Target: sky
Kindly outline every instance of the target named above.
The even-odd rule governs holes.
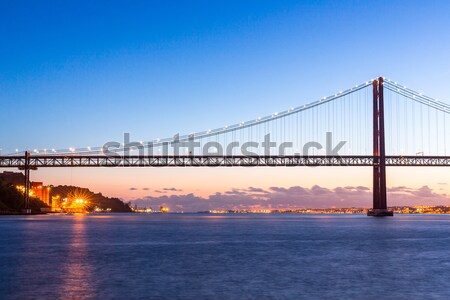
[[[99,146],[108,141],[121,139],[124,132],[129,132],[134,140],[147,140],[214,128],[304,104],[381,75],[397,81],[447,103],[450,99],[447,81],[450,77],[450,3],[446,1],[289,1],[88,1],[14,1],[0,0],[0,125],[0,149],[3,154],[25,149]],[[50,184],[70,184],[83,186],[106,195],[130,199],[154,199],[155,203],[173,196],[185,198],[169,200],[173,207],[192,200],[191,194],[206,201],[216,194],[238,196],[226,192],[259,188],[279,199],[287,199],[279,205],[313,205],[295,187],[312,192],[314,186],[324,187],[336,195],[336,188],[371,186],[371,170],[367,168],[351,169],[333,168],[167,169],[43,169],[32,173],[33,179]],[[450,192],[449,184],[450,171],[441,168],[405,169],[394,168],[388,170],[388,186],[418,191],[426,187],[444,204],[450,203],[442,194]],[[348,205],[328,196],[328,201],[317,201],[317,206]],[[295,197],[281,198],[279,188],[294,192]],[[228,197],[223,202],[233,206]],[[366,189],[349,189],[355,193]],[[431,203],[426,197],[422,203]]]

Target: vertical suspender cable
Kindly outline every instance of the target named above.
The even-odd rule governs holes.
[[[447,140],[445,126],[445,118],[446,116],[444,111],[442,114],[442,115],[444,118],[444,155],[447,156]]]
[[[431,128],[430,111],[430,107],[428,104],[428,154],[431,155]]]
[[[421,139],[420,137],[421,143],[421,149],[422,155],[424,152],[424,136],[423,138],[424,130],[423,114],[423,110],[421,106],[419,104],[420,115],[420,119],[421,135]]]
[[[412,137],[413,149],[412,153],[413,155],[417,152],[416,149],[416,143],[415,138],[416,140],[415,120],[416,120],[415,111],[414,106],[415,108],[415,102],[413,101],[411,101],[412,109],[412,119],[411,117],[412,123],[412,133],[413,133]]]
[[[436,155],[439,155],[439,132],[438,111],[439,110],[435,109],[436,121],[436,133],[435,131],[436,135]]]
[[[404,115],[405,119],[404,122],[405,127],[403,133],[404,131],[404,146],[405,148],[403,153],[407,155],[409,150],[409,140],[408,135],[409,137],[408,116],[408,112],[409,114],[408,107],[408,100],[405,96],[404,99],[404,106],[405,110]]]

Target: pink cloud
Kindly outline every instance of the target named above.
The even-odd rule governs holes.
[[[289,188],[281,187],[271,187],[267,190],[260,188],[250,187],[246,189],[232,189],[222,193],[218,192],[202,198],[191,193],[179,195],[148,196],[141,199],[133,200],[134,203],[141,207],[146,206],[158,207],[162,205],[168,206],[174,211],[200,211],[216,209],[256,209],[260,208],[269,209],[312,208],[343,207],[371,207],[372,203],[372,191],[367,187],[360,186],[354,187],[337,187],[333,189],[326,188],[316,185],[310,188],[295,186]],[[450,205],[450,197],[445,195],[436,193],[426,185],[420,188],[394,187],[389,189],[388,202],[390,206],[413,205]]]

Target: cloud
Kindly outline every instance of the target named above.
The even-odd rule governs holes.
[[[364,191],[371,190],[367,187],[361,186],[353,187],[355,186],[347,186],[343,188],[346,188],[344,189],[353,190],[366,190]]]
[[[260,194],[258,193],[265,194],[270,193],[270,192],[263,189],[262,188],[248,187],[245,191],[252,193],[256,193]]]
[[[356,187],[357,190],[362,190],[366,191],[371,190],[367,187],[361,186]]]
[[[421,188],[415,189],[410,188],[403,186],[398,186],[400,187],[395,187],[388,189],[388,193],[389,192],[395,195],[396,194],[412,195],[414,196],[423,198],[438,197],[439,195],[435,193],[427,186],[422,186]]]
[[[249,194],[245,191],[237,189],[233,189],[229,191],[224,192],[226,193],[224,194],[231,195],[247,195]]]
[[[422,197],[427,198],[439,196],[433,192],[428,186],[424,186],[414,191],[411,191],[411,195],[412,194],[418,197]]]
[[[330,190],[326,188],[323,188],[317,185],[314,185],[311,189],[311,193],[314,195],[322,195],[329,194],[330,192]]]
[[[172,188],[164,188],[161,190],[165,191],[169,191],[180,192],[183,190],[175,188],[171,187]]]
[[[206,197],[200,197],[193,194],[162,196],[149,196],[139,200],[134,200],[135,205],[150,205],[156,207],[163,205],[169,206],[172,210],[197,211],[216,209],[260,209],[265,208],[274,209],[297,208],[315,208],[337,206],[343,207],[368,206],[371,204],[371,194],[365,189],[354,189],[350,190],[342,188],[332,190],[318,186],[314,186],[311,189],[298,186],[288,188],[280,187],[270,187],[269,191],[257,188],[237,189],[232,189],[221,193],[217,192]]]
[[[295,186],[286,188],[274,186],[267,189],[252,187],[241,189],[234,188],[223,192],[217,192],[203,198],[192,193],[175,195],[154,195],[131,201],[140,206],[147,206],[158,207],[162,205],[167,206],[173,211],[202,211],[216,209],[278,209],[348,207],[371,207],[373,198],[371,189],[363,186],[352,186],[338,187],[331,189],[316,185],[310,188]],[[388,188],[388,202],[390,206],[415,205],[450,205],[450,196],[437,193],[427,186],[412,188],[404,186]],[[155,190],[156,193],[165,194],[168,189]]]
[[[135,191],[140,189],[135,187],[130,187],[132,188],[128,188],[130,189],[128,190]],[[144,191],[151,190],[149,188],[145,187],[146,188],[142,188],[142,190],[146,190]]]
[[[411,189],[407,187],[403,186],[397,186],[399,187],[395,187],[387,188],[388,193],[389,192],[396,193],[410,193],[411,191]]]

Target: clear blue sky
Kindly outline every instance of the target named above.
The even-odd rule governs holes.
[[[450,97],[448,82],[450,78],[450,1],[188,1],[76,1],[1,1],[0,5],[0,79],[1,118],[0,145],[4,153],[26,148],[59,148],[101,145],[108,140],[120,140],[123,132],[130,132],[134,140],[146,140],[215,127],[238,122],[301,104],[341,90],[379,75],[384,75],[447,102]]]

